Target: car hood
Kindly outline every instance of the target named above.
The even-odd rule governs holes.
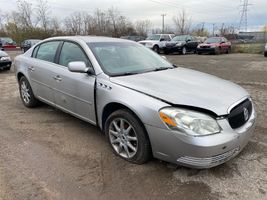
[[[204,43],[200,44],[200,46],[218,46],[220,44],[218,43]]]
[[[156,40],[141,40],[143,41],[139,41],[139,43],[155,43],[159,41]]]
[[[243,98],[249,95],[244,89],[237,85],[228,81],[219,78],[214,76],[192,70],[178,67],[174,69],[127,76],[115,77],[111,77],[109,81],[120,85],[143,93],[162,100],[174,105],[190,106],[205,109],[214,112],[219,116],[228,114],[228,108]]]
[[[0,57],[7,56],[9,55],[5,52],[1,50],[0,51]]]

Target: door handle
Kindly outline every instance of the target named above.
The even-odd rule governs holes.
[[[35,68],[31,66],[27,68],[32,72],[36,69]]]
[[[60,82],[61,80],[62,82],[62,78],[58,75],[53,77],[55,80]]]

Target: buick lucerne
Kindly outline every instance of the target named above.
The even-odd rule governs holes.
[[[120,39],[91,36],[75,36],[71,37],[59,37],[47,39],[28,50],[25,54],[17,56],[15,60],[15,69],[22,101],[26,107],[35,107],[41,101],[99,127],[104,133],[114,153],[127,161],[139,164],[145,163],[152,157],[169,162],[194,168],[210,168],[223,163],[236,156],[247,144],[253,132],[256,116],[254,106],[251,98],[247,91],[234,83],[203,73],[173,65],[165,59],[142,45],[135,42]]]

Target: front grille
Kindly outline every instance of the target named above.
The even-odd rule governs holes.
[[[244,125],[249,119],[252,113],[252,102],[248,99],[246,99],[246,100],[234,107],[230,112],[229,117],[228,115],[228,119],[230,126],[234,129],[236,129]]]
[[[222,163],[227,161],[232,158],[238,154],[240,149],[238,147],[222,154],[217,155],[212,157],[205,158],[201,158],[185,156],[181,157],[177,159],[178,162],[192,166],[194,166],[203,168],[207,167],[206,168],[218,165]]]
[[[208,49],[206,48],[210,48],[210,46],[201,46],[201,48]]]

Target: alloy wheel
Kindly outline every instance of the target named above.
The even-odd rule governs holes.
[[[109,136],[111,144],[114,150],[121,156],[128,159],[134,157],[137,152],[138,148],[138,140],[137,135],[133,127],[129,122],[122,118],[116,118],[110,123],[109,130]]]
[[[23,101],[27,104],[29,104],[31,99],[30,90],[26,82],[24,81],[22,81],[21,84],[21,94]]]

